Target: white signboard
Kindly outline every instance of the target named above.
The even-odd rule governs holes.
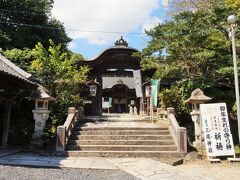
[[[134,70],[133,73],[135,84],[136,96],[139,97],[143,97],[142,89],[142,85],[141,72],[140,70]]]
[[[151,95],[151,86],[149,85],[147,86],[145,86],[145,95],[146,97],[150,97]]]
[[[90,96],[96,96],[97,90],[97,86],[95,85],[89,85],[90,91]]]
[[[234,156],[234,149],[231,131],[230,130],[228,115],[226,105],[225,103],[216,103],[214,104],[202,104],[200,105],[200,109],[202,121],[202,126],[204,133],[205,142],[207,154],[209,156]]]

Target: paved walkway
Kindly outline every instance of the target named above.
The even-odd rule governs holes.
[[[173,166],[165,164],[155,160],[144,158],[109,158],[87,157],[55,157],[51,156],[47,157],[39,156],[35,154],[17,153],[18,154],[7,155],[9,156],[0,157],[0,164],[11,165],[31,166],[35,167],[70,168],[96,169],[109,169],[113,170],[116,169],[120,169],[141,179],[148,180],[168,179],[169,180],[179,180],[183,179],[188,180],[210,179],[196,174],[197,173],[192,174],[179,169]]]

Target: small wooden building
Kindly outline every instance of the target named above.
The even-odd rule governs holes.
[[[0,98],[3,99],[4,105],[4,115],[3,126],[2,133],[3,131],[1,145],[3,147],[7,147],[9,126],[11,117],[11,110],[12,102],[14,97],[20,90],[29,89],[35,89],[37,88],[37,84],[32,81],[31,80],[31,74],[28,73],[23,70],[17,66],[0,54]]]

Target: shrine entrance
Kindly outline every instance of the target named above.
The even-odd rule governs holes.
[[[116,84],[118,85],[114,85],[112,89],[112,95],[113,99],[112,104],[112,112],[115,113],[127,113],[128,111],[128,87],[126,85],[120,84]]]
[[[129,47],[127,42],[122,39],[122,38],[116,41],[114,46],[105,50],[96,57],[95,59],[83,61],[83,64],[87,65],[91,68],[90,75],[92,80],[88,84],[88,86],[96,85],[96,93],[91,93],[91,96],[86,96],[85,105],[85,113],[88,115],[102,115],[102,112],[115,113],[129,113],[130,106],[137,108],[138,113],[141,106],[139,105],[140,99],[136,97],[135,80],[133,74],[133,70],[140,70],[140,58],[132,56],[134,52],[139,52],[136,49]]]

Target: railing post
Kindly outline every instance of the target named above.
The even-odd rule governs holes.
[[[75,107],[69,107],[68,110],[68,115],[71,114],[75,114],[76,112],[76,111]]]
[[[59,152],[63,152],[65,150],[66,144],[66,130],[65,126],[58,126],[57,129],[57,136],[56,147],[56,151]]]
[[[168,109],[167,107],[167,115],[173,114],[174,116],[175,114],[175,109],[173,107],[169,107]]]
[[[187,131],[185,127],[179,127],[178,130],[178,134],[177,132],[178,136],[178,140],[179,150],[181,154],[186,154],[187,152]]]
[[[80,120],[84,115],[84,108],[85,107],[81,106],[79,108],[79,114],[80,118],[79,116]]]

